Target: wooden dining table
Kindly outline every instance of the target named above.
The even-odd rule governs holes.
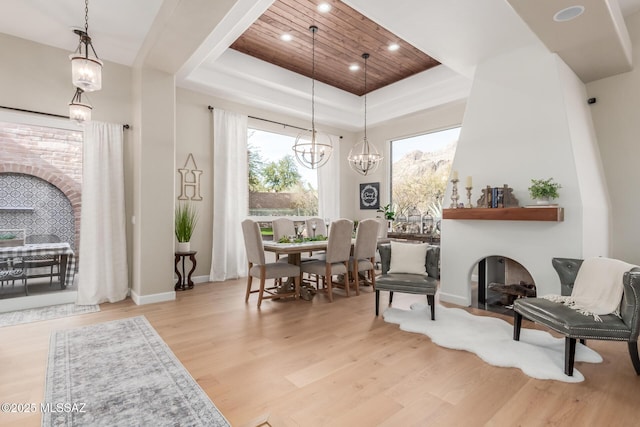
[[[320,251],[326,250],[328,242],[328,240],[320,240],[318,241],[309,241],[297,243],[282,243],[270,241],[264,241],[263,246],[265,251],[275,253],[279,255],[287,255],[290,264],[300,265],[302,254],[307,252]]]

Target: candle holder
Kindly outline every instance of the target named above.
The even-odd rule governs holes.
[[[457,183],[459,182],[459,179],[455,178],[451,180],[451,181],[453,185],[452,188],[452,193],[451,197],[452,203],[451,202],[450,208],[455,209],[459,208],[458,207],[459,194],[458,193]]]
[[[471,191],[473,187],[465,187],[467,192],[467,196],[468,202],[465,206],[465,208],[473,208],[473,206],[471,202]]]

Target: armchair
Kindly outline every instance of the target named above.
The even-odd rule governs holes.
[[[392,305],[393,293],[396,292],[419,294],[426,295],[429,304],[431,308],[431,319],[435,321],[435,295],[437,290],[440,273],[439,263],[440,253],[440,247],[424,244],[399,243],[391,242],[391,244],[384,244],[378,245],[381,260],[382,274],[376,278],[375,283],[376,303],[376,317],[379,313],[379,301],[380,291],[389,291],[389,305]],[[420,274],[390,271],[392,255],[392,247],[401,248],[407,245],[417,247],[422,246],[427,246],[426,255],[424,259],[424,266],[425,274]]]
[[[632,362],[637,375],[640,375],[640,360],[638,354],[638,338],[640,327],[640,268],[634,267],[623,274],[622,280],[623,288],[622,298],[619,307],[620,317],[614,314],[599,315],[600,322],[593,316],[582,314],[562,303],[553,301],[543,298],[525,298],[517,299],[514,303],[514,340],[519,340],[522,319],[525,318],[549,328],[565,336],[565,350],[564,371],[566,375],[572,376],[574,366],[576,339],[580,339],[581,343],[585,344],[587,339],[622,341],[626,341]],[[551,263],[560,277],[563,295],[570,295],[578,273],[584,262],[578,259],[554,258]]]

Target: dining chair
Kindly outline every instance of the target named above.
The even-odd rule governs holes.
[[[242,227],[245,244],[245,248],[249,266],[249,270],[245,300],[247,303],[251,293],[258,293],[258,301],[257,306],[260,307],[263,299],[281,298],[290,296],[294,296],[297,299],[300,293],[301,272],[299,266],[292,264],[280,262],[267,263],[265,260],[265,254],[263,246],[262,237],[258,223],[252,220],[248,219],[242,222]],[[295,289],[293,293],[277,293],[277,286],[265,287],[266,279],[281,279],[285,277],[294,277]],[[256,290],[252,290],[252,280],[254,277],[260,279],[260,287]]]
[[[12,287],[15,287],[15,280],[17,279],[22,280],[26,296],[29,296],[27,285],[26,269],[14,264],[14,260],[11,258],[0,258],[0,290],[4,287],[5,282],[11,282]]]
[[[323,236],[328,236],[327,227],[323,219],[317,217],[307,218],[305,222],[308,237]]]
[[[350,258],[350,268],[351,276],[355,285],[356,295],[359,295],[359,280],[360,272],[368,272],[371,283],[375,289],[375,275],[374,266],[377,249],[379,222],[373,218],[360,221],[357,228],[353,254]]]
[[[29,255],[21,258],[21,262],[18,266],[24,269],[26,276],[30,278],[49,277],[49,286],[52,286],[54,276],[57,276],[60,283],[60,255]],[[51,243],[57,243],[61,242],[60,237],[54,234],[34,234],[25,236],[25,243],[28,244]],[[32,273],[30,270],[49,267],[49,273]],[[54,267],[58,270],[54,274]]]
[[[288,218],[277,218],[272,221],[273,239],[274,242],[278,242],[281,238],[291,236],[296,234],[294,221]],[[284,262],[288,262],[288,257],[282,257],[281,259],[279,254],[276,254],[276,261]]]
[[[345,292],[349,297],[348,272],[348,267],[351,249],[351,238],[353,227],[353,222],[347,219],[340,219],[331,223],[331,231],[327,244],[326,256],[324,260],[312,260],[301,263],[300,269],[303,273],[312,274],[322,277],[321,284],[318,285],[319,290],[326,290],[331,303],[333,300],[333,275],[343,275]]]

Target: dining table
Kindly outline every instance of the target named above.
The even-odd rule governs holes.
[[[287,243],[283,243],[271,241],[264,241],[263,246],[265,251],[275,253],[279,255],[287,255],[290,264],[300,265],[302,254],[304,253],[316,251],[323,251],[327,249],[328,240],[317,240],[315,241],[308,241]]]
[[[27,244],[19,246],[0,247],[0,259],[10,260],[13,263],[19,263],[21,258],[33,256],[60,256],[60,263],[59,267],[60,271],[60,283],[61,289],[65,289],[68,284],[73,284],[75,272],[76,257],[73,250],[68,242],[58,242],[54,243],[41,243]]]

